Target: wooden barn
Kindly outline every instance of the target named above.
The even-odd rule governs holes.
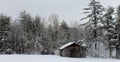
[[[70,42],[66,44],[61,47],[60,47],[59,51],[60,49],[60,55],[64,57],[76,57],[81,58],[86,56],[86,50],[85,45],[79,45],[74,42]]]

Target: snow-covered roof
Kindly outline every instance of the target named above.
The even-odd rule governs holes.
[[[76,42],[70,42],[60,47],[60,49],[63,49],[70,45],[74,44]]]
[[[70,42],[60,47],[59,49],[63,49],[75,43],[76,44],[75,42]],[[86,46],[86,44],[82,44],[81,46]]]

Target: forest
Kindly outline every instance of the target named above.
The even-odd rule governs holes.
[[[68,23],[64,20],[60,20],[58,15],[54,14],[52,14],[47,18],[45,19],[39,16],[40,15],[33,16],[25,10],[20,12],[20,13],[18,17],[19,18],[13,19],[9,16],[2,13],[0,15],[0,54],[51,54],[53,55],[58,53],[59,47],[69,42],[77,42],[84,43],[88,46],[86,46],[87,50],[86,55],[93,57],[105,57],[116,58],[120,58],[120,6],[119,6],[116,8],[115,8],[111,6],[105,7],[102,5],[101,5],[99,1],[91,0],[92,1],[88,4],[87,8],[83,8],[84,11],[83,16],[84,14],[87,16],[79,20],[82,21],[86,21],[86,23],[82,24],[78,24],[75,22],[74,22],[71,24],[66,24]]]

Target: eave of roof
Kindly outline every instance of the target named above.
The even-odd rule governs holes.
[[[63,49],[70,45],[74,44],[76,42],[70,42],[60,47],[59,49]]]

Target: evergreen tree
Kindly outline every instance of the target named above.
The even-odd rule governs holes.
[[[22,36],[24,40],[21,40],[20,43],[22,46],[18,47],[21,48],[21,47],[25,49],[24,50],[20,49],[20,53],[31,53],[33,49],[33,44],[32,46],[33,42],[32,44],[33,40],[33,38],[32,34],[33,22],[32,24],[33,20],[30,14],[25,11],[22,11],[20,14],[18,22],[19,20],[20,24],[20,26],[22,31],[21,35],[22,34],[24,35]]]
[[[120,58],[120,47],[119,49],[120,45],[120,6],[118,6],[117,11],[117,15],[116,24],[115,22],[116,28],[115,29],[117,34],[117,38],[116,49],[116,57],[119,58]]]
[[[90,36],[91,38],[96,39],[95,42],[95,51],[96,49],[95,57],[98,56],[97,45],[97,29],[100,27],[97,26],[100,21],[101,23],[101,19],[103,15],[104,8],[101,4],[100,6],[100,2],[93,0],[91,0],[90,4],[88,6],[90,7],[86,8],[83,9],[87,11],[83,13],[88,14],[87,17],[81,19],[81,20],[86,19],[88,18],[89,20],[90,21],[86,22],[90,24],[86,27],[88,30],[92,30],[87,32],[91,33]],[[86,29],[86,31],[87,31],[87,30]],[[94,41],[94,40],[93,39],[93,41]]]
[[[114,20],[113,16],[114,12],[114,8],[109,6],[109,9],[108,7],[107,11],[103,17],[103,21],[101,21],[104,25],[104,29],[106,30],[107,34],[106,35],[108,36],[108,40],[109,48],[110,58],[112,55],[112,50],[111,43],[112,45],[111,41],[110,41],[113,35],[114,31],[114,27],[113,23],[114,25]]]
[[[3,53],[1,52],[5,53],[5,50],[6,52],[9,47],[10,49],[9,45],[10,47],[10,43],[8,39],[10,27],[10,23],[11,19],[10,17],[3,14],[0,14],[0,53]]]
[[[91,23],[89,24],[90,26],[88,27],[92,26],[94,28],[93,31],[93,35],[95,39],[97,36],[97,30],[96,32],[97,26],[97,22],[98,24],[101,20],[103,14],[101,13],[105,10],[104,9],[102,5],[100,5],[100,2],[93,0],[91,0],[91,1],[88,8],[85,8],[83,9],[87,11],[83,13],[88,14],[87,17],[81,19],[81,20],[89,18],[88,19],[90,20],[87,22]]]

